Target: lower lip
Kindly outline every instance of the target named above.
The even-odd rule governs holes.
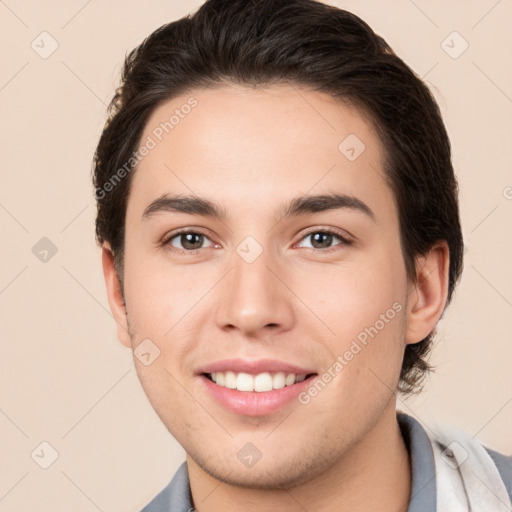
[[[286,386],[280,389],[263,392],[248,392],[227,388],[216,384],[205,376],[199,375],[209,393],[223,406],[227,409],[238,414],[248,416],[262,416],[271,414],[276,412],[294,400],[303,391],[310,386],[315,377],[313,376],[290,386]]]

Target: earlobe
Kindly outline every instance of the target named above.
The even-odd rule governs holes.
[[[114,257],[109,244],[105,242],[102,247],[102,261],[103,271],[108,299],[110,308],[116,322],[117,336],[120,342],[128,348],[132,348],[131,343],[131,339],[128,326],[126,308],[124,302],[119,279],[114,264]]]
[[[449,279],[449,249],[445,240],[437,244],[424,256],[418,257],[416,262],[417,276],[417,282],[410,285],[407,316],[406,343],[411,344],[419,342],[431,333],[442,315],[447,299]]]

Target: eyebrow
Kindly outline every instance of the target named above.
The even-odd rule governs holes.
[[[279,209],[281,220],[286,218],[337,209],[348,209],[365,214],[376,223],[376,215],[368,205],[356,197],[343,194],[331,193],[333,194],[311,195],[301,196],[293,199]],[[204,216],[222,220],[226,218],[226,210],[216,202],[194,195],[174,195],[164,194],[151,202],[145,209],[142,215],[142,220],[145,220],[160,212],[173,212]]]

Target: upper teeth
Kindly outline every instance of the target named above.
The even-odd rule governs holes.
[[[255,375],[241,372],[237,373],[230,371],[218,372],[210,374],[212,379],[217,385],[240,391],[249,391],[264,392],[285,387],[304,380],[306,376],[305,374],[297,375],[292,373],[288,374],[282,372],[272,373],[266,372]]]

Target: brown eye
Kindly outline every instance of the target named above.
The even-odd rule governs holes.
[[[305,235],[302,240],[310,239],[311,243],[310,248],[324,252],[331,252],[328,250],[336,250],[336,247],[341,246],[351,245],[352,241],[332,231],[324,230],[315,230],[317,231],[312,231]],[[333,245],[337,238],[340,242]]]
[[[207,239],[211,245],[211,242],[208,237],[207,237],[201,233],[193,231],[182,231],[171,236],[164,244],[167,246],[171,247],[171,249],[180,252],[190,252],[204,248],[206,248],[202,246]]]
[[[310,235],[313,247],[318,248],[326,248],[331,246],[333,239],[333,235],[328,233],[322,232],[317,232]]]

